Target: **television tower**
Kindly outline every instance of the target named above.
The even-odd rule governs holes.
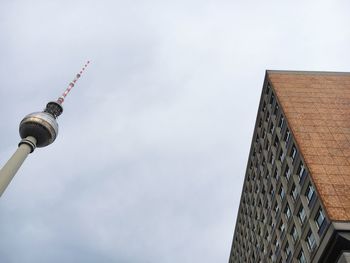
[[[89,60],[86,63],[59,98],[55,101],[48,102],[44,111],[32,113],[24,117],[19,126],[19,132],[22,139],[20,142],[16,151],[3,167],[0,171],[0,198],[3,193],[22,164],[28,155],[34,151],[36,147],[44,147],[54,142],[58,134],[58,124],[56,120],[58,116],[62,115],[63,109],[62,105],[65,98],[74,86],[90,62]]]

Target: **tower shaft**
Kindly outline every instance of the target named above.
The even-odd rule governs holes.
[[[57,117],[61,115],[63,111],[62,102],[63,104],[65,98],[78,80],[90,62],[89,60],[75,77],[61,96],[56,101],[52,101],[47,104],[43,112],[34,112],[24,117],[20,124],[19,132],[22,139],[17,150],[0,171],[0,198],[3,193],[26,158],[36,147],[44,147],[54,142],[58,133],[58,128]]]
[[[29,136],[28,137],[22,140],[19,144],[19,146],[15,153],[12,156],[3,167],[0,171],[0,198],[3,193],[22,164],[28,155],[35,150],[37,140],[33,137]]]

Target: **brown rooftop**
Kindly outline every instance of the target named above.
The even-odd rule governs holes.
[[[323,203],[331,220],[340,221],[350,221],[350,73],[314,72],[267,71],[267,77],[270,81],[273,87],[303,157],[310,172],[311,176]]]

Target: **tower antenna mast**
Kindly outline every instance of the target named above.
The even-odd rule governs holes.
[[[16,152],[12,156],[6,163],[0,171],[0,198],[3,193],[24,161],[28,155],[34,151],[36,147],[44,147],[54,142],[58,134],[58,128],[57,117],[61,115],[63,111],[62,105],[66,96],[67,96],[91,61],[87,61],[80,71],[62,94],[57,100],[48,102],[45,109],[41,112],[34,112],[24,117],[19,126],[19,132],[22,139],[18,145]]]
[[[64,101],[65,98],[71,90],[75,85],[78,80],[81,76],[87,67],[89,65],[90,61],[87,61],[85,65],[82,68],[79,73],[77,73],[74,79],[70,83],[66,89],[62,94],[57,100],[57,104],[58,103],[61,105]]]

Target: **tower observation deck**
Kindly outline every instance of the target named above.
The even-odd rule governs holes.
[[[63,113],[63,107],[62,105],[66,97],[83,73],[90,62],[88,60],[80,71],[57,100],[48,102],[45,108],[42,112],[36,112],[26,115],[20,123],[19,129],[19,133],[22,139],[20,142],[16,151],[3,167],[0,171],[0,196],[1,196],[22,164],[28,155],[34,151],[36,147],[44,147],[54,142],[58,134],[58,127],[57,118]]]

